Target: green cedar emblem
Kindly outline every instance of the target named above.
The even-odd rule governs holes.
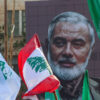
[[[31,57],[30,59],[29,57],[27,61],[30,66],[31,64],[31,68],[36,70],[34,71],[36,72],[41,72],[46,69],[48,69],[49,71],[48,64],[44,58],[42,57]]]
[[[5,65],[5,62],[1,61],[0,62],[0,68],[2,72],[5,79],[6,80],[11,77],[12,73]]]

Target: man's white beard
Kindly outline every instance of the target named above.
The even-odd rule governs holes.
[[[85,62],[81,64],[78,64],[72,68],[64,68],[57,64],[53,61],[52,60],[50,56],[50,52],[48,50],[48,61],[50,65],[52,70],[56,76],[62,80],[72,80],[76,78],[84,73],[88,64],[88,61],[90,57],[91,53],[92,50],[90,50],[89,54]]]

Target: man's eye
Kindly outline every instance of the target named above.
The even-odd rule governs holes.
[[[66,43],[67,42],[63,39],[54,39],[53,44],[55,44],[55,46],[59,47],[63,47]]]
[[[81,47],[85,45],[85,42],[83,41],[74,41],[72,42],[73,46],[77,47]]]
[[[80,46],[82,46],[84,44],[80,42],[76,42],[74,43],[73,44],[73,45]]]
[[[64,46],[64,42],[60,41],[56,41],[55,44],[57,47],[61,47]]]

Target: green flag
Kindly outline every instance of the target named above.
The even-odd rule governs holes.
[[[90,100],[90,95],[89,82],[88,76],[88,72],[87,69],[84,76],[83,85],[82,96],[82,100]]]
[[[45,94],[45,100],[56,100],[54,94],[55,93],[51,93],[47,92]],[[57,99],[60,100],[61,100],[60,97],[58,88],[56,91]]]
[[[91,16],[92,19],[97,32],[99,38],[100,40],[100,0],[88,0],[88,5]]]

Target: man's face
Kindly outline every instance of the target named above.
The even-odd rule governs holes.
[[[56,26],[54,30],[54,33],[51,39],[49,47],[50,54],[50,58],[54,63],[56,68],[58,65],[61,69],[63,68],[65,70],[69,70],[77,68],[77,70],[78,70],[82,71],[79,69],[82,65],[82,64],[86,62],[90,49],[90,37],[89,30],[87,26],[88,25],[86,25],[82,23],[74,24],[67,22],[59,22]],[[62,71],[61,73],[63,73]],[[73,72],[72,74],[74,74]]]

